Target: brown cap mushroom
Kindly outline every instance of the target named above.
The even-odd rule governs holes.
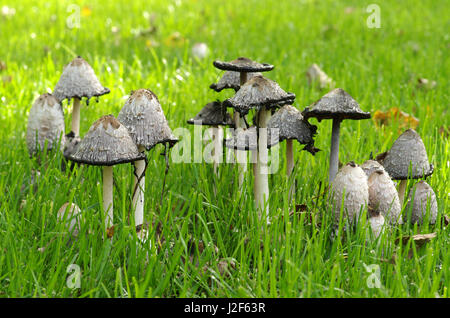
[[[38,150],[44,150],[45,142],[47,142],[47,150],[52,150],[56,148],[61,151],[63,150],[65,139],[64,131],[65,133],[64,115],[61,104],[55,97],[50,94],[43,94],[36,99],[31,108],[29,113],[26,139],[28,149],[30,156],[34,156]]]
[[[320,121],[324,119],[331,119],[333,120],[330,157],[329,181],[332,182],[338,170],[339,154],[339,144],[340,124],[342,120],[347,119],[359,120],[362,119],[367,119],[371,117],[370,113],[363,112],[356,101],[346,92],[342,88],[337,88],[328,93],[301,113],[305,119],[309,119],[311,117],[315,117]]]
[[[107,228],[111,227],[113,219],[113,165],[145,159],[145,154],[141,153],[132,139],[127,129],[112,115],[108,115],[102,117],[93,124],[86,135],[78,145],[75,153],[69,155],[67,158],[75,162],[92,165],[103,166],[103,205],[104,213],[107,213],[106,224]]]
[[[151,90],[145,89],[138,89],[132,93],[121,110],[117,118],[128,130],[135,144],[149,150],[159,143],[168,143],[172,147],[178,140],[172,133],[162,109],[161,105],[156,95]]]
[[[245,116],[249,111],[251,109],[259,110],[263,108],[269,109],[279,107],[293,102],[295,98],[295,94],[291,93],[287,93],[275,82],[262,76],[254,76],[251,80],[247,81],[232,98],[225,100],[224,103],[227,107],[232,107],[238,111],[241,116]]]
[[[429,184],[422,180],[415,184],[412,190],[409,195],[408,203],[405,210],[408,212],[411,208],[411,222],[421,224],[426,220],[426,216],[429,212],[429,220],[431,224],[435,224],[437,216],[438,208],[437,203],[436,196],[433,190]]]

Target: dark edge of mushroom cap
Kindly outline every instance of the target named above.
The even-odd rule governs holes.
[[[255,76],[244,84],[234,96],[224,101],[223,104],[227,107],[231,107],[238,111],[241,117],[247,115],[250,109],[254,109],[259,110],[264,107],[267,109],[278,108],[288,104],[292,104],[296,97],[294,93],[286,92],[274,81],[271,80],[260,75],[261,76]],[[263,86],[268,86],[268,90],[264,93],[268,96],[261,96],[258,100],[254,100],[243,102],[238,100],[255,98],[256,94],[251,94],[250,98],[246,98],[247,90],[252,90],[261,91]],[[278,95],[277,97],[269,96],[274,94]]]
[[[214,61],[213,64],[216,68],[227,71],[246,72],[262,72],[271,71],[274,67],[273,65],[265,63],[260,63],[256,62],[244,57],[240,57],[230,62],[226,62],[218,60]]]
[[[306,119],[313,117],[317,118],[320,121],[324,119],[338,119],[342,120],[346,119],[359,120],[372,118],[370,112],[363,112],[360,108],[358,103],[346,92],[342,88],[337,88],[323,96],[309,107],[305,108],[302,114]]]
[[[234,124],[231,118],[222,102],[218,101],[214,101],[209,103],[204,106],[196,116],[186,121],[188,124],[195,125],[218,126],[220,125],[223,126],[227,126],[234,127]]]
[[[129,134],[127,129],[112,115],[105,115],[92,124],[92,125],[85,137],[81,141],[78,145],[76,152],[69,155],[65,158],[74,162],[96,166],[111,166],[119,164],[128,163],[133,162],[137,160],[142,160],[146,158],[145,154],[138,151],[137,147],[134,143]],[[120,138],[122,142],[126,142],[133,152],[128,157],[124,157],[106,161],[98,160],[87,159],[82,157],[77,158],[76,156],[80,150],[83,146],[83,142],[87,142],[91,138],[96,139],[99,145],[98,137],[93,137],[91,136],[94,132],[100,125],[103,125],[103,129],[107,129],[109,125],[114,129],[118,129],[122,127],[126,131],[127,135]],[[123,140],[124,138],[130,140]]]
[[[216,83],[211,84],[209,87],[217,92],[220,92],[225,89],[234,89],[235,93],[236,92],[240,89],[240,74],[239,72],[231,71],[226,71],[222,76],[218,82]],[[251,79],[253,77],[262,74],[258,72],[252,72],[247,74],[247,81]]]

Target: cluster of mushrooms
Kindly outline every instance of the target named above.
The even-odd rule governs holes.
[[[38,97],[30,110],[27,133],[27,144],[30,156],[34,156],[44,150],[50,151],[56,149],[63,152],[65,158],[76,163],[103,167],[103,214],[105,218],[105,227],[107,234],[113,227],[113,165],[128,163],[134,163],[134,178],[133,205],[135,213],[135,223],[140,238],[146,238],[148,233],[143,227],[146,159],[145,151],[148,151],[158,144],[165,144],[167,153],[167,146],[172,147],[178,140],[172,133],[157,97],[153,92],[147,89],[138,89],[131,94],[116,118],[112,115],[105,115],[93,123],[84,138],[80,139],[80,101],[85,96],[87,106],[91,97],[98,97],[111,91],[101,85],[92,68],[83,58],[77,57],[66,66],[52,94],[44,94]],[[79,230],[74,228],[80,210],[74,203],[70,208],[66,203],[58,213],[59,220],[69,220],[71,230]],[[62,104],[63,99],[73,99],[72,122],[72,131],[65,136],[64,119]]]
[[[426,178],[432,174],[434,168],[429,162],[424,145],[419,135],[412,129],[406,130],[395,142],[389,151],[359,165],[351,161],[339,169],[339,142],[341,122],[346,119],[359,120],[371,118],[370,113],[362,111],[356,101],[341,88],[334,89],[310,106],[301,111],[294,107],[295,94],[284,91],[276,82],[263,76],[262,72],[272,71],[274,66],[241,57],[229,62],[214,61],[213,65],[224,73],[218,82],[209,87],[218,92],[224,89],[233,89],[236,95],[223,101],[214,101],[207,104],[188,124],[211,126],[213,130],[214,150],[214,171],[218,175],[218,165],[223,159],[223,145],[233,151],[237,164],[239,188],[242,192],[247,172],[247,151],[251,151],[251,161],[254,180],[254,200],[260,218],[269,224],[269,188],[268,175],[269,149],[280,142],[286,140],[286,175],[289,182],[289,200],[295,200],[295,183],[293,179],[294,159],[293,140],[297,140],[312,156],[320,150],[313,145],[318,126],[310,124],[307,119],[313,117],[319,120],[332,119],[332,128],[329,172],[330,200],[336,223],[343,218],[351,223],[355,222],[367,207],[373,233],[378,236],[384,225],[385,218],[393,225],[402,223],[407,219],[414,223],[436,222],[437,210],[436,197],[431,187],[423,180],[415,184],[410,190],[408,200],[403,204],[408,181]],[[147,89],[140,89],[132,92],[116,119],[113,115],[104,116],[94,122],[84,137],[80,138],[80,101],[84,97],[88,99],[109,93],[109,89],[101,85],[90,65],[79,56],[66,66],[52,94],[43,94],[34,103],[30,111],[27,136],[27,144],[31,157],[45,149],[63,151],[65,158],[79,164],[103,166],[103,209],[106,231],[113,226],[113,165],[132,162],[134,166],[134,179],[133,204],[136,226],[143,225],[146,160],[145,152],[160,144],[165,144],[167,157],[167,147],[172,147],[178,140],[172,133],[157,97],[153,92]],[[73,100],[72,131],[65,135],[62,103],[64,99]],[[60,214],[72,216],[81,212],[75,205],[68,209],[67,204],[60,209]],[[224,138],[223,127],[231,127],[233,132],[230,138]],[[398,192],[393,180],[400,180]],[[232,117],[228,112],[228,107],[234,111]]]

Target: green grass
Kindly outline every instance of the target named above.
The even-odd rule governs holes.
[[[450,126],[448,77],[450,68],[448,3],[444,1],[377,1],[381,9],[381,29],[368,29],[366,7],[374,1],[204,1],[181,1],[89,2],[90,14],[82,14],[79,28],[71,29],[66,26],[70,1],[2,1],[0,5],[16,8],[15,16],[0,16],[0,58],[8,67],[0,73],[0,284],[0,297],[448,297],[450,282],[450,230],[441,225],[441,216],[449,212],[450,140],[439,133],[440,126]],[[282,88],[296,94],[295,106],[301,110],[326,93],[308,85],[304,72],[313,63],[318,63],[336,83],[350,93],[360,104],[363,110],[372,112],[397,107],[421,120],[417,130],[425,144],[430,160],[436,168],[434,174],[427,180],[436,192],[440,218],[435,226],[403,226],[393,229],[376,242],[367,239],[367,227],[362,224],[342,239],[331,240],[331,220],[323,197],[316,199],[320,183],[327,184],[331,121],[311,122],[319,126],[315,145],[322,150],[314,157],[296,147],[297,204],[306,204],[309,210],[321,220],[321,227],[308,223],[305,214],[290,215],[283,154],[280,158],[280,172],[270,176],[272,224],[262,230],[253,205],[252,178],[249,173],[243,194],[236,189],[237,177],[233,165],[220,165],[221,178],[216,178],[209,164],[171,164],[166,184],[167,194],[159,205],[164,172],[162,146],[150,151],[146,182],[145,220],[160,224],[165,241],[157,252],[156,246],[141,248],[127,219],[131,195],[132,172],[129,164],[114,167],[114,196],[116,233],[112,242],[102,240],[101,201],[101,169],[85,166],[70,177],[59,170],[61,155],[56,156],[42,172],[36,189],[29,185],[31,171],[39,165],[28,157],[25,139],[28,111],[38,95],[53,89],[64,65],[79,54],[92,65],[103,85],[111,89],[111,93],[82,108],[81,135],[85,134],[94,121],[106,113],[117,115],[131,90],[148,87],[156,93],[172,128],[185,127],[194,132],[185,122],[208,102],[233,96],[230,91],[217,94],[207,87],[222,74],[211,65],[214,59],[230,60],[242,55],[277,67],[265,75],[279,83]],[[340,160],[361,163],[371,155],[386,151],[402,131],[397,121],[378,129],[372,120],[342,122]],[[87,221],[78,240],[72,241],[56,218],[59,206],[71,200],[81,208]],[[393,242],[400,236],[436,231],[437,237],[408,257],[409,246],[397,247]],[[70,263],[81,267],[81,288],[72,290],[66,284]],[[195,42],[206,42],[211,54],[203,61],[193,60],[190,49]],[[380,265],[380,288],[368,288],[366,265]],[[190,256],[189,239],[205,242],[204,253],[194,252],[199,263],[181,261]],[[419,77],[435,80],[438,86],[431,90],[418,90],[415,85]],[[224,259],[236,265],[228,274],[220,275],[216,259]],[[138,37],[138,31],[149,28],[148,18],[153,15],[156,32]],[[70,108],[65,101],[66,129],[70,127]],[[395,264],[381,260],[390,259],[395,252],[397,256]],[[178,31],[182,40],[169,40]],[[150,236],[155,238],[156,228],[152,226]],[[88,3],[79,2],[81,9]]]

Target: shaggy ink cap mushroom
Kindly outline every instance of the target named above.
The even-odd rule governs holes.
[[[133,141],[126,127],[119,122],[113,115],[106,115],[93,123],[85,137],[80,142],[75,152],[67,157],[69,160],[90,165],[105,166],[109,166],[141,160],[145,158],[144,154],[139,152],[137,147]]]
[[[92,68],[84,59],[79,56],[73,60],[65,67],[59,80],[54,89],[53,95],[60,101],[67,99],[76,98],[81,99],[86,96],[88,105],[89,101],[89,98],[96,97],[106,94],[111,91],[101,85]]]
[[[220,101],[215,101],[205,105],[196,116],[192,118],[187,121],[188,124],[197,125],[201,125],[216,126],[223,125],[232,126],[234,125],[232,121],[231,116],[228,114],[226,109]]]
[[[224,140],[226,148],[248,151],[258,150],[258,145],[257,126],[252,126],[246,129],[239,128],[234,131],[232,138],[226,139]],[[271,148],[268,146],[276,144],[278,140],[275,134],[273,134],[271,139],[267,139],[267,148]]]
[[[244,57],[240,57],[232,61],[226,62],[217,60],[212,63],[218,69],[227,71],[244,72],[248,73],[255,72],[262,72],[271,71],[274,67],[273,65],[265,63],[259,63]]]
[[[303,149],[314,155],[319,150],[314,147],[314,143],[313,136],[316,134],[317,126],[311,124],[304,119],[300,112],[294,107],[290,105],[285,105],[276,112],[271,118],[268,123],[268,134],[269,148],[286,139],[291,140],[295,139],[301,144],[306,145]],[[271,137],[271,135],[275,132],[274,128],[278,130],[278,140],[275,136]]]
[[[329,182],[333,181],[338,171],[339,153],[340,124],[342,120],[349,119],[358,120],[371,118],[370,113],[361,111],[358,103],[346,92],[342,88],[337,88],[328,93],[302,112],[305,119],[309,119],[311,116],[317,118],[319,122],[324,119],[333,119],[331,142],[329,177]]]
[[[384,167],[378,162],[379,161],[368,159],[370,160],[367,160],[360,166],[366,174],[368,178],[374,171],[380,170],[385,171]]]
[[[145,89],[138,89],[132,93],[121,110],[118,116],[118,120],[129,130],[129,133],[136,145],[144,147],[147,151],[151,149],[156,145],[160,143],[168,143],[171,148],[178,140],[173,134],[169,126],[166,118],[164,114],[160,103],[156,95],[151,90]]]
[[[60,103],[52,94],[43,94],[38,97],[33,104],[30,110],[28,120],[26,142],[27,140],[27,146],[30,156],[33,156],[39,149],[44,150],[45,143],[47,140],[47,150],[51,150],[59,146],[59,150],[63,150],[65,139],[64,135],[65,131],[64,114]],[[60,137],[63,139],[59,141]]]
[[[287,104],[291,104],[295,99],[295,94],[286,92],[275,82],[260,75],[254,77],[245,83],[233,97],[224,101],[224,104],[228,107],[232,107],[238,111],[241,116],[245,116],[249,111],[251,109],[259,110],[263,108],[270,109],[280,107]]]
[[[210,88],[216,91],[216,92],[220,92],[224,89],[233,89],[237,92],[240,88],[241,84],[240,73],[235,71],[226,71],[217,83],[210,84]],[[261,75],[261,73],[257,72],[252,72],[247,74],[247,80],[249,80],[255,76]]]
[[[424,144],[422,140],[415,130],[411,129],[408,129],[399,136],[392,146],[390,150],[383,154],[379,160],[385,169],[394,180],[417,179],[426,177],[431,175],[434,169],[432,164],[429,163],[428,158]],[[410,166],[411,164],[411,175],[409,172]]]
[[[437,216],[438,209],[436,197],[435,193],[431,187],[428,183],[422,180],[415,184],[413,189],[410,192],[407,206],[405,210],[408,211],[411,209],[411,223],[423,224],[427,213],[429,210],[429,220],[431,224],[435,224]]]

